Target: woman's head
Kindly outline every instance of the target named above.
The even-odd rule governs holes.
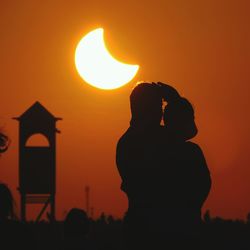
[[[168,103],[168,104],[165,108],[163,116],[164,122],[165,125],[181,137],[182,139],[187,140],[192,138],[196,135],[198,131],[194,120],[195,119],[194,114],[194,109],[192,105],[186,98],[180,97],[173,101]]]
[[[13,219],[14,217],[14,201],[11,192],[7,186],[5,184],[1,183],[0,184],[0,218],[1,220],[8,219]]]

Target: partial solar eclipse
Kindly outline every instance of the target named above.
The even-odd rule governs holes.
[[[115,89],[120,87],[126,84],[132,80],[138,72],[139,66],[137,65],[132,65],[123,63],[115,59],[109,52],[105,45],[104,36],[103,37],[104,31],[101,27],[90,32],[81,39],[76,48],[75,53],[75,63],[77,71],[84,81],[93,86],[102,89]]]

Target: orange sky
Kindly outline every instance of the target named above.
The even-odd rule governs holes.
[[[62,132],[57,138],[58,145],[57,156],[57,217],[61,219],[72,206],[85,207],[84,188],[86,184],[91,186],[91,206],[94,206],[96,217],[102,211],[121,217],[126,209],[127,204],[125,195],[119,190],[120,180],[115,165],[115,149],[117,140],[129,125],[130,114],[128,97],[135,82],[139,80],[160,81],[170,83],[194,103],[199,134],[195,140],[203,148],[213,179],[213,186],[205,207],[210,209],[212,216],[218,215],[227,218],[244,218],[250,209],[250,198],[249,117],[250,79],[249,68],[250,60],[249,1],[222,1],[180,1],[176,0],[166,1],[136,1],[132,0],[122,1],[36,1],[32,0],[14,1],[2,0],[0,4],[0,26],[1,30],[0,49],[1,101],[0,124],[12,140],[11,147],[0,159],[0,180],[9,184],[17,200],[19,196],[16,190],[18,173],[17,122],[10,118],[20,115],[31,105],[38,100],[56,116],[63,117],[63,121],[58,122],[58,127]],[[81,37],[93,29],[99,27],[105,28],[105,38],[108,48],[116,58],[127,63],[140,65],[139,73],[134,81],[117,90],[109,91],[98,90],[84,83],[77,73],[74,64],[74,50]]]

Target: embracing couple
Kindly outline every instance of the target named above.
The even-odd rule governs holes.
[[[130,96],[130,104],[132,116],[130,126],[118,142],[116,156],[117,167],[122,180],[121,188],[126,194],[128,198],[128,209],[123,222],[124,238],[128,249],[161,249],[165,247],[171,249],[194,249],[199,247],[200,232],[202,223],[201,216],[201,208],[209,193],[211,186],[210,174],[202,151],[198,145],[190,141],[197,133],[194,110],[190,102],[185,98],[179,95],[178,91],[169,85],[161,83],[143,83],[137,84]]]

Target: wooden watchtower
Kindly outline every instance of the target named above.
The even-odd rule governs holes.
[[[61,131],[56,130],[56,122],[62,119],[53,116],[49,111],[38,102],[36,102],[19,117],[12,118],[18,120],[19,124],[19,190],[21,198],[21,218],[24,222],[26,219],[26,204],[43,204],[43,207],[38,215],[36,220],[39,221],[42,215],[50,204],[50,219],[55,221],[55,206],[56,184],[56,133]],[[46,146],[31,146],[27,144],[27,140],[37,134],[38,134],[46,139],[48,143]]]

